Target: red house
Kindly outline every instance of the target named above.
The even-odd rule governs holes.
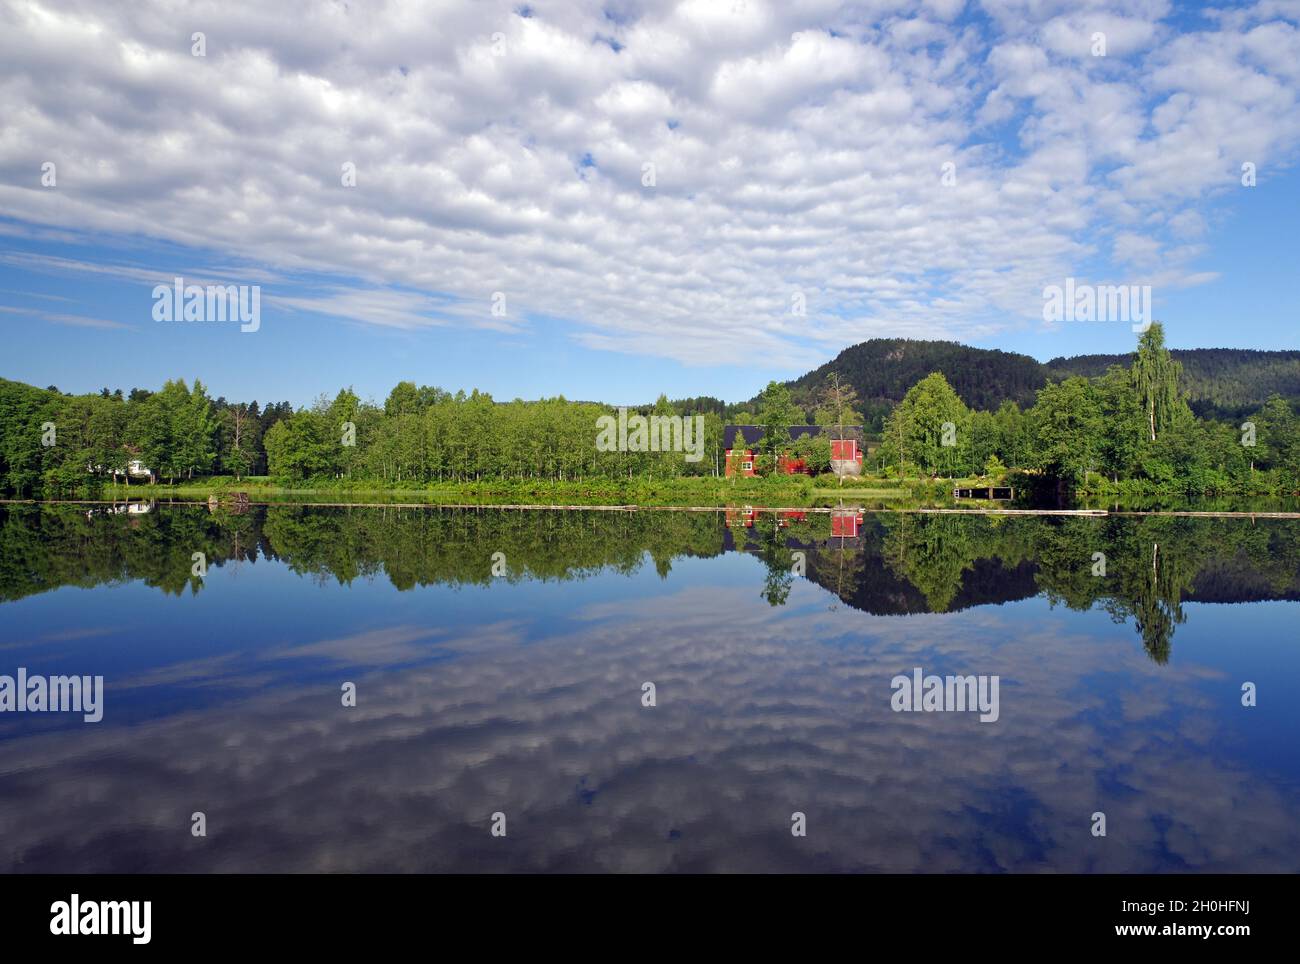
[[[861,462],[857,438],[831,439],[831,459],[833,463],[837,461],[850,462]]]
[[[812,425],[788,426],[792,442],[807,437],[816,437],[825,432],[831,435],[831,470],[839,475],[859,475],[861,471],[864,447],[862,443],[862,426],[827,427]],[[725,453],[725,473],[728,478],[738,474],[747,477],[756,475],[755,466],[756,451],[752,446],[765,435],[763,426],[747,425],[728,425],[724,427],[723,438]],[[792,456],[782,456],[778,462],[777,470],[787,474],[808,474],[809,470],[804,459]],[[741,432],[747,446],[742,450],[733,446]]]
[[[742,453],[736,450],[736,455],[733,461],[733,449],[728,447],[725,452],[725,477],[731,477],[738,473],[742,476],[748,477],[757,475],[754,468],[756,454],[753,449],[746,448]]]

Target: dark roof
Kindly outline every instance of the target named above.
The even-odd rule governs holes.
[[[796,440],[804,436],[816,436],[821,434],[824,427],[832,439],[839,438],[862,440],[863,434],[862,426],[845,425],[841,427],[833,426],[826,427],[815,425],[796,425],[789,427],[792,440]],[[731,449],[737,432],[743,432],[747,445],[752,446],[764,437],[765,431],[761,425],[725,425],[723,435],[724,448]]]

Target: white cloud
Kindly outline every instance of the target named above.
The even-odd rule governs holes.
[[[743,361],[739,344],[801,361],[870,335],[904,332],[963,339],[1038,321],[1042,284],[1075,274],[1096,254],[1135,257],[1134,237],[1182,263],[1162,265],[1171,279],[1207,277],[1195,259],[1212,240],[1196,207],[1237,185],[1243,160],[1267,173],[1290,163],[1300,136],[1300,35],[1295,4],[1268,3],[1206,15],[1204,29],[1180,33],[1166,3],[988,0],[978,5],[913,0],[685,3],[537,2],[526,19],[511,2],[452,0],[324,7],[304,0],[176,6],[156,0],[125,4],[13,2],[0,5],[0,211],[12,219],[0,232],[118,233],[201,247],[280,276],[314,270],[340,279],[336,290],[298,299],[293,306],[392,328],[454,323],[519,327],[534,315],[572,320],[584,345],[698,362]],[[478,310],[497,290],[510,298],[507,323]],[[818,292],[805,319],[788,312],[793,289]],[[1086,46],[1094,28],[1107,32],[1108,56],[1092,58]],[[58,164],[57,188],[40,186],[43,162]],[[207,57],[190,55],[190,34],[206,33]],[[356,164],[357,187],[339,183],[343,163]],[[941,165],[957,164],[956,186],[940,185]],[[654,165],[655,186],[641,184],[646,163]]]

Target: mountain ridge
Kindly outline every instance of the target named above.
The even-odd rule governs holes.
[[[995,409],[1007,400],[1025,407],[1045,384],[1076,375],[1096,377],[1112,365],[1129,366],[1134,353],[1060,356],[1044,362],[1020,353],[969,346],[954,341],[899,338],[875,338],[845,348],[835,358],[797,378],[785,382],[800,405],[811,408],[834,374],[853,387],[869,422],[902,399],[909,388],[930,373],[938,370],[971,408]],[[1194,411],[1203,416],[1234,416],[1258,406],[1273,392],[1289,398],[1300,398],[1300,350],[1270,350],[1223,348],[1171,349],[1172,357],[1183,365],[1182,386]]]

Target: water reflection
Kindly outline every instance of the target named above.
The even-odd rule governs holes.
[[[1084,871],[1300,869],[1297,761],[1284,751],[1250,757],[1241,750],[1281,731],[1280,746],[1294,746],[1293,718],[1243,711],[1232,698],[1243,672],[1267,655],[1274,693],[1297,681],[1297,654],[1276,644],[1296,613],[1291,602],[1239,609],[1237,646],[1208,658],[1178,659],[1171,648],[1175,626],[1185,625],[1194,653],[1204,652],[1186,601],[1299,600],[1297,538],[1286,526],[1192,519],[1000,519],[868,515],[851,525],[754,513],[748,525],[709,513],[527,513],[275,508],[232,515],[166,507],[142,517],[91,517],[64,506],[0,510],[0,642],[8,662],[115,657],[105,724],[22,729],[0,718],[0,867],[6,870],[659,870]],[[888,679],[916,665],[931,671],[1000,674],[1003,712],[995,726],[961,714],[892,714]],[[340,707],[339,683],[357,681],[358,707]],[[208,814],[209,838],[189,836],[192,811]],[[1110,836],[1091,838],[1088,817],[1105,810]],[[209,577],[190,577],[192,551],[208,553]],[[789,835],[792,811],[808,814],[808,838]],[[509,817],[505,840],[488,835],[491,812]],[[641,707],[640,684],[655,681],[659,706]],[[491,552],[505,552],[508,576],[492,578]],[[1106,553],[1106,577],[1092,576],[1094,551]],[[795,552],[804,552],[806,579],[794,574]]]

